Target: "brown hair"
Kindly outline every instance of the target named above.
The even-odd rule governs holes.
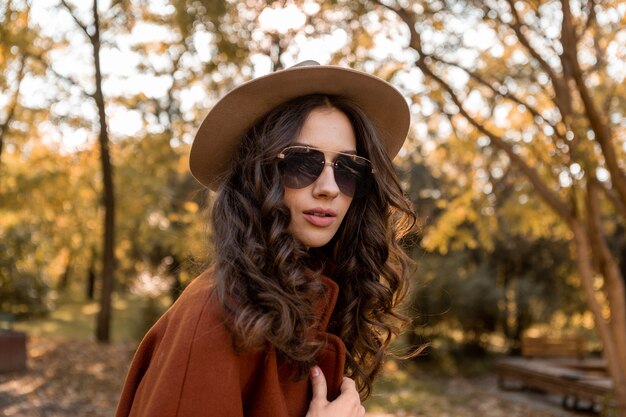
[[[380,369],[384,354],[392,337],[400,331],[398,325],[406,320],[394,310],[406,293],[410,261],[399,245],[398,241],[414,227],[415,219],[411,204],[403,194],[393,167],[374,126],[363,112],[353,103],[338,96],[310,95],[295,99],[276,108],[246,134],[218,191],[213,212],[214,243],[216,260],[215,279],[218,296],[229,316],[235,345],[240,350],[258,349],[271,342],[283,359],[294,365],[299,378],[307,373],[322,343],[308,336],[315,320],[312,304],[323,294],[322,284],[303,273],[312,263],[332,265],[333,276],[340,288],[338,301],[328,329],[343,340],[347,349],[347,375],[354,378],[364,399],[369,395],[373,379]],[[357,153],[371,160],[376,172],[373,187],[367,195],[353,200],[341,227],[326,247],[308,251],[289,234],[290,213],[283,201],[283,187],[275,156],[297,136],[310,112],[321,107],[335,108],[346,114],[352,124],[357,141]]]

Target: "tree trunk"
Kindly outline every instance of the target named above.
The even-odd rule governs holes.
[[[104,97],[102,90],[102,77],[100,65],[100,29],[97,5],[97,0],[93,0],[94,33],[90,38],[93,47],[96,88],[94,96],[98,109],[100,127],[99,138],[101,162],[104,186],[104,203],[105,207],[102,280],[102,284],[100,296],[100,309],[97,318],[96,339],[101,342],[110,342],[111,298],[114,285],[114,242],[115,222],[114,211],[115,207],[112,165],[110,160],[108,132],[106,118]]]
[[[95,271],[95,267],[93,257],[92,258],[88,271],[87,279],[86,292],[86,296],[88,300],[94,300],[95,284],[96,275]]]
[[[623,279],[624,279],[624,285],[626,285],[626,242],[622,242],[620,245],[619,254],[619,269]],[[626,231],[623,226],[620,225],[615,232],[615,236],[626,236]]]
[[[603,343],[603,355],[607,363],[607,369],[614,385],[613,391],[617,402],[617,416],[626,417],[626,365],[623,360],[626,356],[626,346],[614,342],[624,335],[614,335],[612,331],[616,326],[611,326],[603,316],[602,307],[597,298],[597,291],[595,287],[595,276],[592,264],[592,252],[590,239],[583,226],[573,219],[569,224],[574,235],[573,240],[576,256],[576,260],[587,304],[594,315],[596,327]]]
[[[184,288],[180,279],[180,272],[181,264],[176,255],[171,255],[173,259],[172,263],[169,267],[169,271],[173,277],[174,281],[172,285],[170,290],[170,294],[172,301],[172,303],[178,299]]]
[[[67,287],[69,283],[69,278],[71,274],[72,270],[72,256],[71,252],[68,256],[67,262],[65,268],[58,285],[58,289],[61,290],[65,290]]]
[[[20,62],[16,79],[17,85],[8,106],[6,119],[0,123],[0,167],[1,165],[1,161],[6,135],[9,129],[9,125],[14,117],[15,113],[18,103],[20,87],[25,74],[25,65],[26,55],[21,55]]]
[[[95,90],[93,97],[98,108],[99,124],[99,138],[101,165],[103,177],[103,200],[105,208],[102,262],[102,284],[100,298],[100,310],[97,317],[96,330],[96,339],[101,342],[110,342],[111,303],[111,297],[114,285],[114,270],[115,266],[114,251],[114,242],[115,222],[114,211],[115,207],[112,165],[110,160],[108,131],[106,117],[104,96],[102,90],[102,77],[100,63],[100,27],[97,0],[93,0],[93,33],[82,23],[66,0],[61,0],[61,4],[68,10],[72,18],[88,37],[92,45],[94,62],[95,82]]]

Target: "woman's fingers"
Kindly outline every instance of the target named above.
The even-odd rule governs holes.
[[[343,377],[343,379],[341,387],[340,386],[341,393],[356,393],[358,396],[358,393],[356,389],[356,385],[354,381],[350,378],[347,377]]]
[[[311,369],[311,375],[313,394],[312,400],[306,417],[365,417],[365,408],[361,405],[360,398],[355,382],[351,378],[344,377],[342,384],[340,388],[341,393],[334,401],[330,402],[327,399],[327,386],[325,378],[320,368],[316,366]]]
[[[357,390],[355,382],[350,378],[344,376],[342,384],[340,388],[341,393],[337,400],[341,400],[345,405],[359,412],[362,407],[360,400],[360,396]],[[353,415],[360,415],[358,412]]]
[[[311,368],[312,394],[312,399],[315,401],[319,401],[327,404],[327,386],[324,374],[318,366],[315,366]]]

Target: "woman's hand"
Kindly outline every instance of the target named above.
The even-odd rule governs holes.
[[[327,386],[325,378],[320,368],[316,366],[311,369],[312,391],[312,400],[308,411],[306,417],[365,417],[365,408],[361,405],[359,393],[356,389],[355,383],[351,378],[344,377],[340,388],[341,393],[334,401],[330,402],[327,399]]]

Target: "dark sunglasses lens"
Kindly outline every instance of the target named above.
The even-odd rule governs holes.
[[[335,180],[341,192],[349,196],[358,197],[365,195],[371,186],[371,173],[372,169],[369,162],[360,158],[355,158],[345,155],[340,155],[335,162],[335,171],[334,169]]]
[[[306,187],[313,183],[320,175],[324,167],[325,156],[321,151],[302,149],[289,149],[284,152],[285,156],[279,164],[282,174],[283,182],[286,187],[291,188],[298,189]]]

